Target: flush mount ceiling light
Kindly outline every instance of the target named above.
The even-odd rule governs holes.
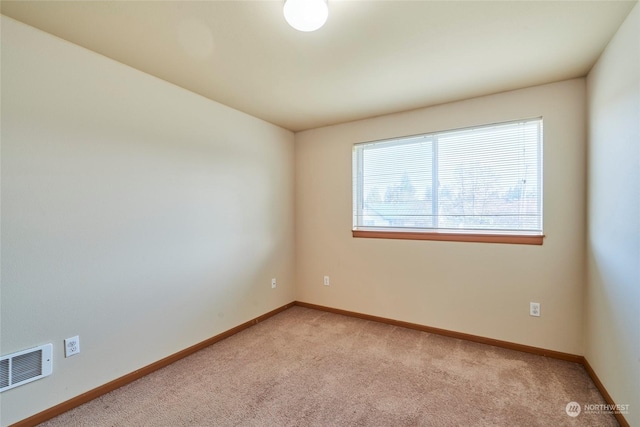
[[[285,0],[283,12],[286,20],[288,24],[297,30],[305,32],[315,31],[323,26],[327,20],[328,16],[328,9],[327,0]]]

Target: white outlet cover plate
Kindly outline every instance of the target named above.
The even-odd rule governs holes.
[[[540,317],[540,303],[536,303],[532,302],[530,304],[530,316]]]
[[[271,282],[271,286],[272,288],[276,288],[277,286],[276,278],[272,278]]]
[[[329,276],[324,276],[324,286],[330,286],[330,280]]]
[[[80,353],[79,336],[75,336],[75,337],[68,338],[64,340],[65,346],[65,358]]]

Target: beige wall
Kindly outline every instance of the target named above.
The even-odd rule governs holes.
[[[636,5],[588,76],[589,158],[588,176],[589,188],[588,219],[589,225],[587,258],[588,262],[588,286],[586,304],[586,345],[585,356],[616,403],[630,405],[630,412],[626,417],[631,425],[640,425],[640,6]]]
[[[297,299],[306,302],[576,354],[583,353],[583,311],[585,223],[585,158],[586,136],[584,78],[562,82],[308,131],[296,134],[296,267]],[[351,237],[352,219],[351,152],[353,143],[539,116],[544,116],[544,231],[547,236],[542,246],[395,240],[355,239]],[[529,301],[541,302],[542,317],[529,316]],[[331,287],[323,286],[323,275],[330,275]]]
[[[294,137],[292,133],[211,101],[2,16],[2,161],[2,214],[1,355],[47,343],[54,344],[54,371],[50,377],[1,393],[1,425],[8,425],[208,338],[294,300],[294,276]],[[67,359],[63,358],[63,339],[79,334],[82,353]],[[278,278],[278,289],[271,290],[270,277]]]

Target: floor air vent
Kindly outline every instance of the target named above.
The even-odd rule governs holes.
[[[0,357],[0,393],[7,390],[50,375],[52,371],[52,344],[47,344],[42,346],[18,352]]]

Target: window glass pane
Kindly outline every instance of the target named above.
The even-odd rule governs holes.
[[[531,120],[443,132],[435,134],[355,145],[353,162],[354,178],[354,229],[365,228],[419,231],[504,232],[542,234],[542,120]]]
[[[362,170],[363,168],[362,193],[364,199],[361,225],[379,227],[432,227],[432,178],[431,174],[433,149],[431,141],[425,138],[419,140],[407,141],[390,144],[378,144],[363,151]]]
[[[518,125],[511,124],[468,131],[452,132],[439,137],[438,159],[439,163],[439,212],[438,224],[440,228],[490,230],[540,230],[538,206],[538,134],[536,122]]]

